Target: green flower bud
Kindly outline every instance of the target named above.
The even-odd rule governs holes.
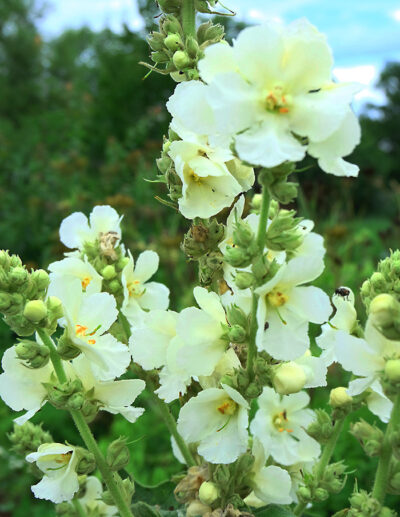
[[[48,383],[44,384],[47,391],[48,397],[49,402],[55,407],[61,409],[67,409],[69,400],[72,397],[83,390],[82,382],[78,379],[74,379],[74,380],[63,383],[55,384]]]
[[[228,263],[234,267],[245,267],[249,266],[252,260],[252,256],[245,250],[239,247],[235,247],[227,246],[225,252],[225,259]]]
[[[367,491],[361,490],[360,492],[356,492],[350,497],[350,501],[352,509],[359,510],[366,513],[364,515],[373,517],[378,516],[381,510],[381,506],[379,502],[371,496]]]
[[[394,383],[399,383],[400,381],[400,359],[394,359],[392,360],[388,360],[386,363],[384,371],[386,376],[389,380],[390,381]]]
[[[312,496],[311,492],[309,488],[305,486],[302,486],[298,489],[297,494],[299,501],[304,502],[309,502],[312,500]]]
[[[165,13],[180,13],[182,2],[184,0],[158,0],[158,4],[161,10]]]
[[[249,272],[243,271],[241,271],[236,274],[235,278],[235,282],[236,286],[240,289],[246,289],[253,286],[255,282],[255,278],[253,274]]]
[[[280,395],[287,395],[299,392],[304,386],[306,384],[307,378],[303,368],[293,361],[280,364],[276,369],[273,379],[273,384],[275,389]]]
[[[117,262],[115,265],[118,270],[118,271],[122,271],[129,262],[129,257],[121,257]]]
[[[120,281],[116,279],[115,279],[111,281],[109,285],[109,289],[111,293],[116,294],[120,291],[122,291],[122,285]]]
[[[32,271],[31,278],[32,282],[35,284],[37,290],[40,291],[45,291],[47,288],[50,282],[49,276],[47,272],[44,270],[40,269],[33,272]]]
[[[155,51],[151,53],[151,57],[152,61],[158,64],[161,63],[166,63],[170,61],[170,56],[164,51]]]
[[[102,269],[101,274],[105,280],[112,280],[117,274],[115,267],[112,265],[108,265]]]
[[[108,447],[106,456],[106,460],[111,470],[116,471],[123,469],[129,462],[130,458],[130,453],[128,448],[126,444],[127,438],[121,437],[112,442]]]
[[[47,347],[38,343],[30,341],[21,341],[15,348],[16,353],[19,358],[20,359],[26,362],[26,364],[32,368],[41,368],[46,365],[49,361],[49,356],[50,352]]]
[[[235,225],[233,233],[233,240],[236,245],[243,248],[247,248],[253,244],[255,237],[252,229],[249,223],[239,220]]]
[[[400,494],[400,472],[396,472],[395,474],[390,477],[389,484],[390,489],[391,493],[396,494]]]
[[[342,387],[338,387],[331,390],[330,395],[329,402],[332,408],[345,408],[351,406],[353,399],[347,392],[347,388]]]
[[[220,486],[225,486],[230,480],[230,471],[228,465],[220,464],[218,464],[213,474],[213,478],[216,483]]]
[[[295,211],[279,210],[271,222],[267,230],[266,239],[266,245],[269,249],[278,251],[287,250],[291,251],[299,247],[303,241],[304,235],[300,228],[299,223],[301,222],[301,218],[295,218]]]
[[[188,36],[186,39],[186,50],[188,54],[191,59],[195,59],[198,55],[200,50],[199,45],[195,38],[191,37],[193,36]]]
[[[153,32],[148,36],[147,40],[150,47],[153,51],[158,51],[163,50],[164,46],[164,37],[161,33],[157,32]]]
[[[178,34],[170,34],[165,38],[164,42],[165,46],[171,51],[175,51],[183,47],[183,42],[181,36]]]
[[[307,433],[321,444],[327,443],[331,437],[333,432],[333,425],[331,416],[325,411],[321,409],[317,409],[315,412],[316,416],[316,420],[311,423],[307,429]]]
[[[94,400],[89,400],[85,398],[81,407],[80,410],[85,419],[88,423],[92,422],[97,415],[99,410],[100,404],[98,401]]]
[[[293,182],[280,182],[270,187],[271,193],[277,201],[285,205],[290,203],[297,197],[298,191],[298,184]]]
[[[52,318],[56,319],[60,319],[63,315],[63,308],[62,303],[60,299],[54,296],[50,296],[47,300],[47,308],[50,314],[49,316]]]
[[[44,319],[47,315],[47,308],[45,303],[41,300],[33,300],[26,303],[23,313],[24,317],[28,320],[33,323],[38,323]]]
[[[259,397],[262,392],[262,388],[264,388],[257,382],[251,382],[245,391],[245,396],[249,399],[254,399]]]
[[[179,20],[176,16],[170,15],[169,15],[162,17],[160,20],[160,28],[162,33],[166,36],[171,33],[177,33],[182,34],[182,28],[181,24]]]
[[[135,486],[134,481],[129,478],[126,478],[122,480],[122,490],[124,491],[125,495],[125,499],[130,503],[135,492]]]
[[[386,287],[386,283],[385,278],[383,274],[379,272],[374,272],[376,273],[373,273],[370,279],[370,281],[374,290],[379,291],[383,291]]]
[[[235,343],[242,343],[246,340],[247,336],[247,334],[246,329],[238,325],[234,325],[229,329],[228,333],[230,342]]]
[[[368,423],[364,420],[360,420],[359,422],[354,423],[351,427],[350,433],[357,438],[368,456],[379,456],[380,454],[384,436],[383,432],[377,427]]]
[[[248,317],[240,307],[234,304],[230,306],[229,306],[227,310],[227,319],[231,326],[237,325],[241,327],[246,328],[248,327]]]
[[[61,358],[65,360],[70,360],[80,355],[81,351],[73,342],[68,335],[66,331],[58,341],[57,347],[57,351]]]
[[[76,513],[74,509],[71,505],[70,503],[66,502],[58,504],[55,505],[56,514],[57,516],[66,517],[76,517]]]
[[[22,286],[27,283],[29,277],[29,273],[28,272],[23,266],[18,266],[20,267],[16,267],[10,272],[9,279],[10,283],[18,287]]]
[[[326,489],[322,488],[317,488],[314,493],[314,499],[318,502],[324,501],[328,499],[329,497],[329,493]]]
[[[10,294],[5,292],[1,292],[0,295],[0,311],[3,313],[5,313],[10,307],[12,303],[12,298]]]
[[[89,474],[94,471],[96,467],[96,463],[95,458],[93,454],[87,450],[81,447],[76,447],[75,449],[77,457],[77,464],[76,471],[78,475],[85,475]]]
[[[222,40],[224,36],[225,32],[224,27],[219,24],[213,24],[211,21],[201,25],[200,26],[197,32],[197,36],[199,44],[203,44],[205,43],[210,44],[218,42]]]
[[[8,436],[9,439],[12,445],[11,449],[17,454],[24,457],[30,453],[36,452],[40,445],[47,443],[52,443],[53,441],[51,434],[43,430],[41,425],[35,425],[30,422],[27,422],[21,425],[14,424],[13,431]]]
[[[199,498],[200,502],[206,505],[211,505],[219,498],[220,492],[218,487],[214,483],[209,481],[204,481],[200,487],[199,492]]]
[[[172,60],[174,64],[178,70],[182,70],[186,68],[190,65],[191,61],[189,56],[186,51],[178,50],[180,51],[176,51],[173,55]]]
[[[10,266],[10,257],[8,251],[2,250],[0,252],[0,268],[6,269],[8,270]]]
[[[246,390],[250,382],[249,375],[246,370],[242,369],[240,369],[237,373],[237,384],[240,391]]]
[[[379,514],[379,517],[396,517],[397,515],[397,513],[389,508],[387,507],[383,507],[385,508],[382,508]]]
[[[77,392],[70,396],[68,400],[66,406],[67,404],[68,409],[75,410],[79,410],[82,408],[85,398],[84,394],[80,392]]]

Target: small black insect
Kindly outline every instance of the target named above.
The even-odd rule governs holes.
[[[266,331],[269,327],[269,323],[267,321],[264,326],[264,330]]]
[[[348,298],[350,294],[350,290],[344,287],[340,287],[335,290],[335,294],[340,296],[348,300]]]

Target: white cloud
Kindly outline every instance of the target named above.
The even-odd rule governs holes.
[[[249,18],[253,21],[262,22],[269,20],[282,21],[281,17],[276,16],[272,16],[267,13],[257,9],[250,9],[247,14]]]
[[[377,66],[371,64],[363,65],[348,67],[335,67],[333,71],[334,78],[341,82],[356,82],[365,87],[355,96],[354,108],[358,112],[365,104],[370,103],[381,105],[385,104],[386,100],[384,93],[380,90],[374,87],[380,72]]]
[[[396,21],[400,22],[400,8],[398,9],[397,9],[390,13],[391,17]]]

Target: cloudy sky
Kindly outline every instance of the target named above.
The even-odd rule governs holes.
[[[336,63],[335,74],[339,80],[354,80],[364,84],[366,88],[359,95],[358,102],[360,106],[367,101],[384,102],[380,92],[374,88],[374,84],[385,62],[392,60],[400,60],[400,0],[337,0],[333,1],[323,0],[223,0],[223,4],[228,6],[237,13],[237,17],[252,23],[259,23],[271,17],[282,19],[286,22],[305,16],[323,32],[327,34],[329,42],[333,49]],[[66,28],[76,28],[87,24],[94,29],[109,27],[116,31],[120,30],[122,23],[127,23],[132,29],[141,27],[141,21],[137,8],[137,0],[48,0],[49,8],[41,24],[43,32],[48,36],[56,35]]]

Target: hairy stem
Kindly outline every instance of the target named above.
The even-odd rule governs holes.
[[[196,17],[195,0],[183,0],[181,11],[181,17],[182,25],[185,36],[189,36],[196,37],[196,22],[195,24]]]
[[[120,513],[121,517],[133,517],[127,502],[122,493],[115,478],[98,446],[96,441],[91,431],[82,414],[76,410],[69,410],[72,418],[87,448],[95,457],[96,463]],[[50,357],[59,381],[63,383],[67,381],[67,377],[64,370],[62,363],[52,340],[48,334],[42,329],[38,329],[38,333],[42,341],[50,349]]]
[[[257,354],[256,345],[257,322],[256,318],[257,314],[257,297],[253,289],[252,300],[252,304],[249,341],[248,347],[246,368],[249,375],[250,379],[254,379],[254,371],[253,367],[255,358]],[[262,255],[264,250],[265,245],[266,231],[271,197],[267,187],[263,187],[262,194],[262,200],[260,216],[256,240],[260,254]]]
[[[400,426],[400,393],[395,399],[389,423],[386,430],[382,446],[377,470],[376,472],[374,484],[372,492],[372,496],[382,504],[384,503],[388,483],[390,464],[392,449],[390,441],[392,430]]]
[[[322,477],[324,472],[330,461],[336,445],[344,424],[344,419],[336,420],[331,438],[329,440],[324,447],[323,452],[315,470],[315,479],[316,485]],[[294,514],[297,516],[302,516],[304,511],[307,507],[307,503],[298,503],[294,510]]]
[[[87,517],[87,515],[82,505],[78,499],[74,499],[72,502],[73,505],[79,517]]]

